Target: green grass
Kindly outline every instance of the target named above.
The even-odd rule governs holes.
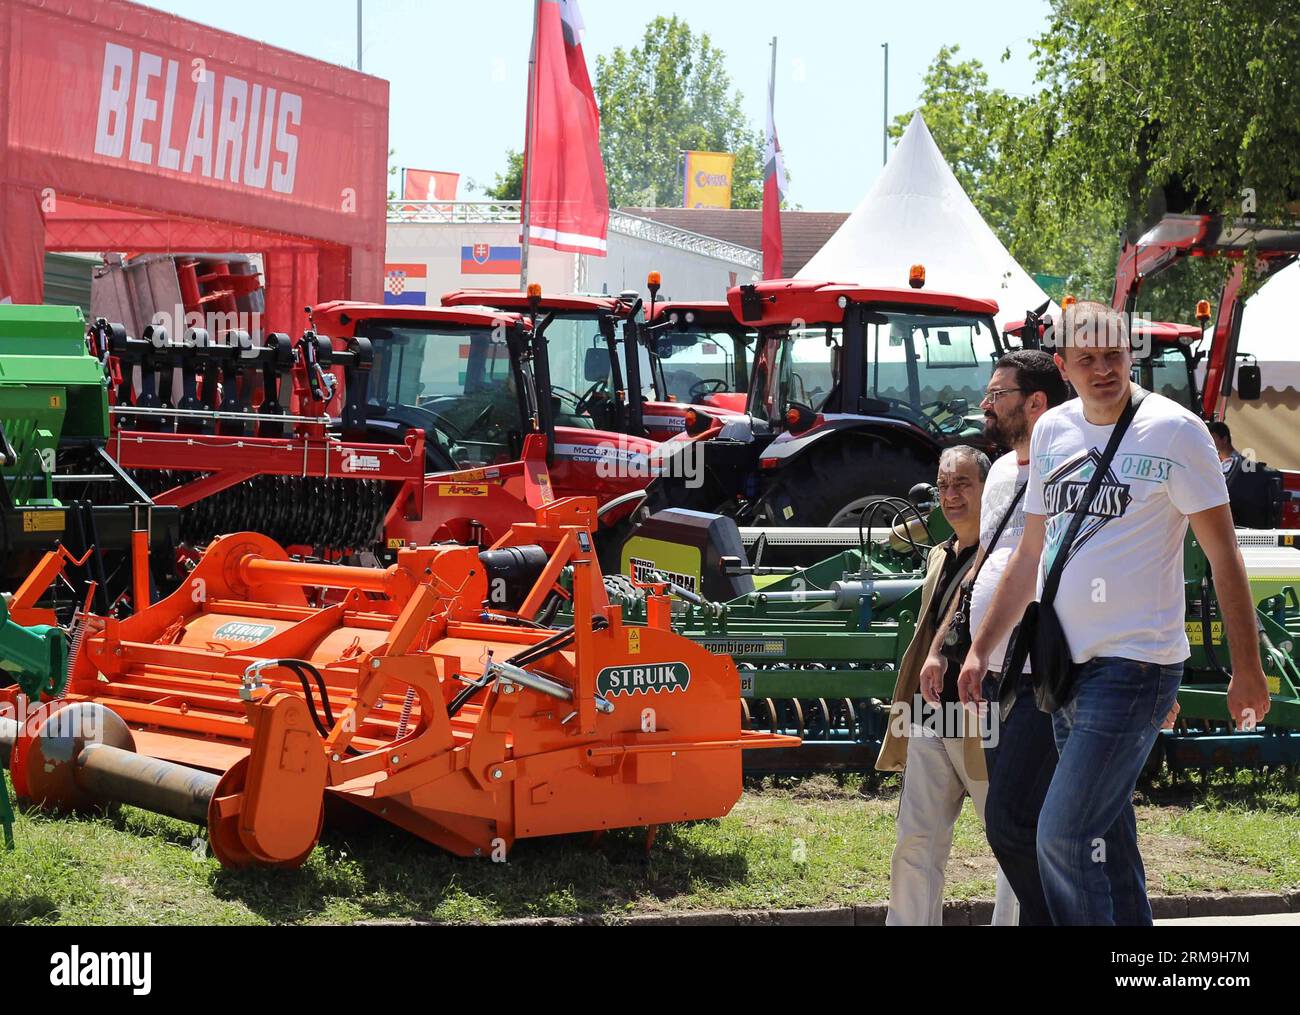
[[[617,915],[709,909],[803,908],[886,900],[897,803],[896,780],[820,777],[754,784],[726,819],[664,828],[647,856],[643,830],[614,831],[597,844],[588,836],[519,842],[507,863],[456,859],[393,829],[367,821],[329,832],[302,870],[229,872],[194,847],[196,828],[131,809],[100,819],[60,820],[29,812],[18,817],[18,851],[0,854],[0,924],[128,925],[345,923],[380,920],[434,920],[469,923],[538,916]],[[1140,830],[1151,890],[1156,893],[1273,891],[1300,889],[1300,809],[1294,777],[1218,776],[1209,787],[1161,784],[1144,792],[1139,801]],[[948,875],[948,898],[992,898],[994,867],[969,802],[957,826]]]

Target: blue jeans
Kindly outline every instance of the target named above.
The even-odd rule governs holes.
[[[990,780],[985,806],[985,827],[989,844],[1020,905],[1019,926],[1049,926],[1053,923],[1042,886],[1037,853],[1037,831],[1041,810],[1056,768],[1058,755],[1051,716],[1039,711],[1034,700],[1031,679],[1025,677],[1011,712],[1000,720],[997,739],[985,743],[985,758]],[[991,675],[985,679],[984,696],[987,701],[997,701],[997,678]]]
[[[1073,699],[1053,716],[1055,737],[1060,757],[1038,821],[1037,849],[1042,885],[1055,925],[1151,925],[1152,919],[1138,845],[1132,795],[1139,776],[1175,700],[1184,666],[1164,666],[1118,658],[1096,658],[1081,666]]]

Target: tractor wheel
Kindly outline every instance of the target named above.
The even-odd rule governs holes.
[[[764,495],[758,507],[759,525],[782,527],[855,527],[872,505],[888,497],[907,499],[910,490],[919,483],[935,483],[937,464],[923,459],[916,454],[879,444],[840,443],[822,452],[816,451],[784,470]],[[887,527],[894,517],[881,509],[869,521],[877,527]]]

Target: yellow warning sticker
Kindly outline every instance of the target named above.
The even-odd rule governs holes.
[[[641,630],[634,628],[628,628],[628,653],[631,655],[639,655],[641,652]]]
[[[63,408],[62,396],[57,394],[49,396],[49,408],[56,410]]]
[[[27,533],[63,532],[66,527],[66,513],[62,511],[48,511],[42,512],[28,511],[23,513],[23,530]]]
[[[406,541],[404,539],[396,538],[391,538],[387,540],[387,548],[391,550],[397,550],[404,549],[406,545]]]
[[[1288,547],[1293,547],[1296,545],[1295,536],[1289,535],[1282,537],[1282,545]]]
[[[487,497],[489,493],[489,487],[485,485],[455,484],[439,485],[438,493],[442,496],[456,498],[476,498]]]
[[[1186,632],[1190,646],[1203,646],[1203,624],[1198,621],[1186,622]],[[1224,626],[1222,621],[1215,621],[1210,624],[1212,644],[1217,645],[1223,644],[1224,636]]]
[[[1277,695],[1281,694],[1281,681],[1280,677],[1266,676],[1266,680],[1269,690],[1270,695]]]

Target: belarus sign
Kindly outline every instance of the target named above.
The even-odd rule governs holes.
[[[384,84],[347,72],[133,5],[79,0],[47,5],[31,0],[0,0],[0,42],[8,41],[7,89],[10,148],[42,159],[68,159],[95,167],[132,171],[155,186],[154,202],[115,200],[118,205],[151,208],[170,197],[164,181],[199,185],[355,219],[378,190],[385,152],[374,148],[383,142]],[[190,200],[186,211],[200,217],[267,225],[263,217],[238,218],[222,206],[203,207]],[[64,197],[71,183],[50,164],[46,184]]]

